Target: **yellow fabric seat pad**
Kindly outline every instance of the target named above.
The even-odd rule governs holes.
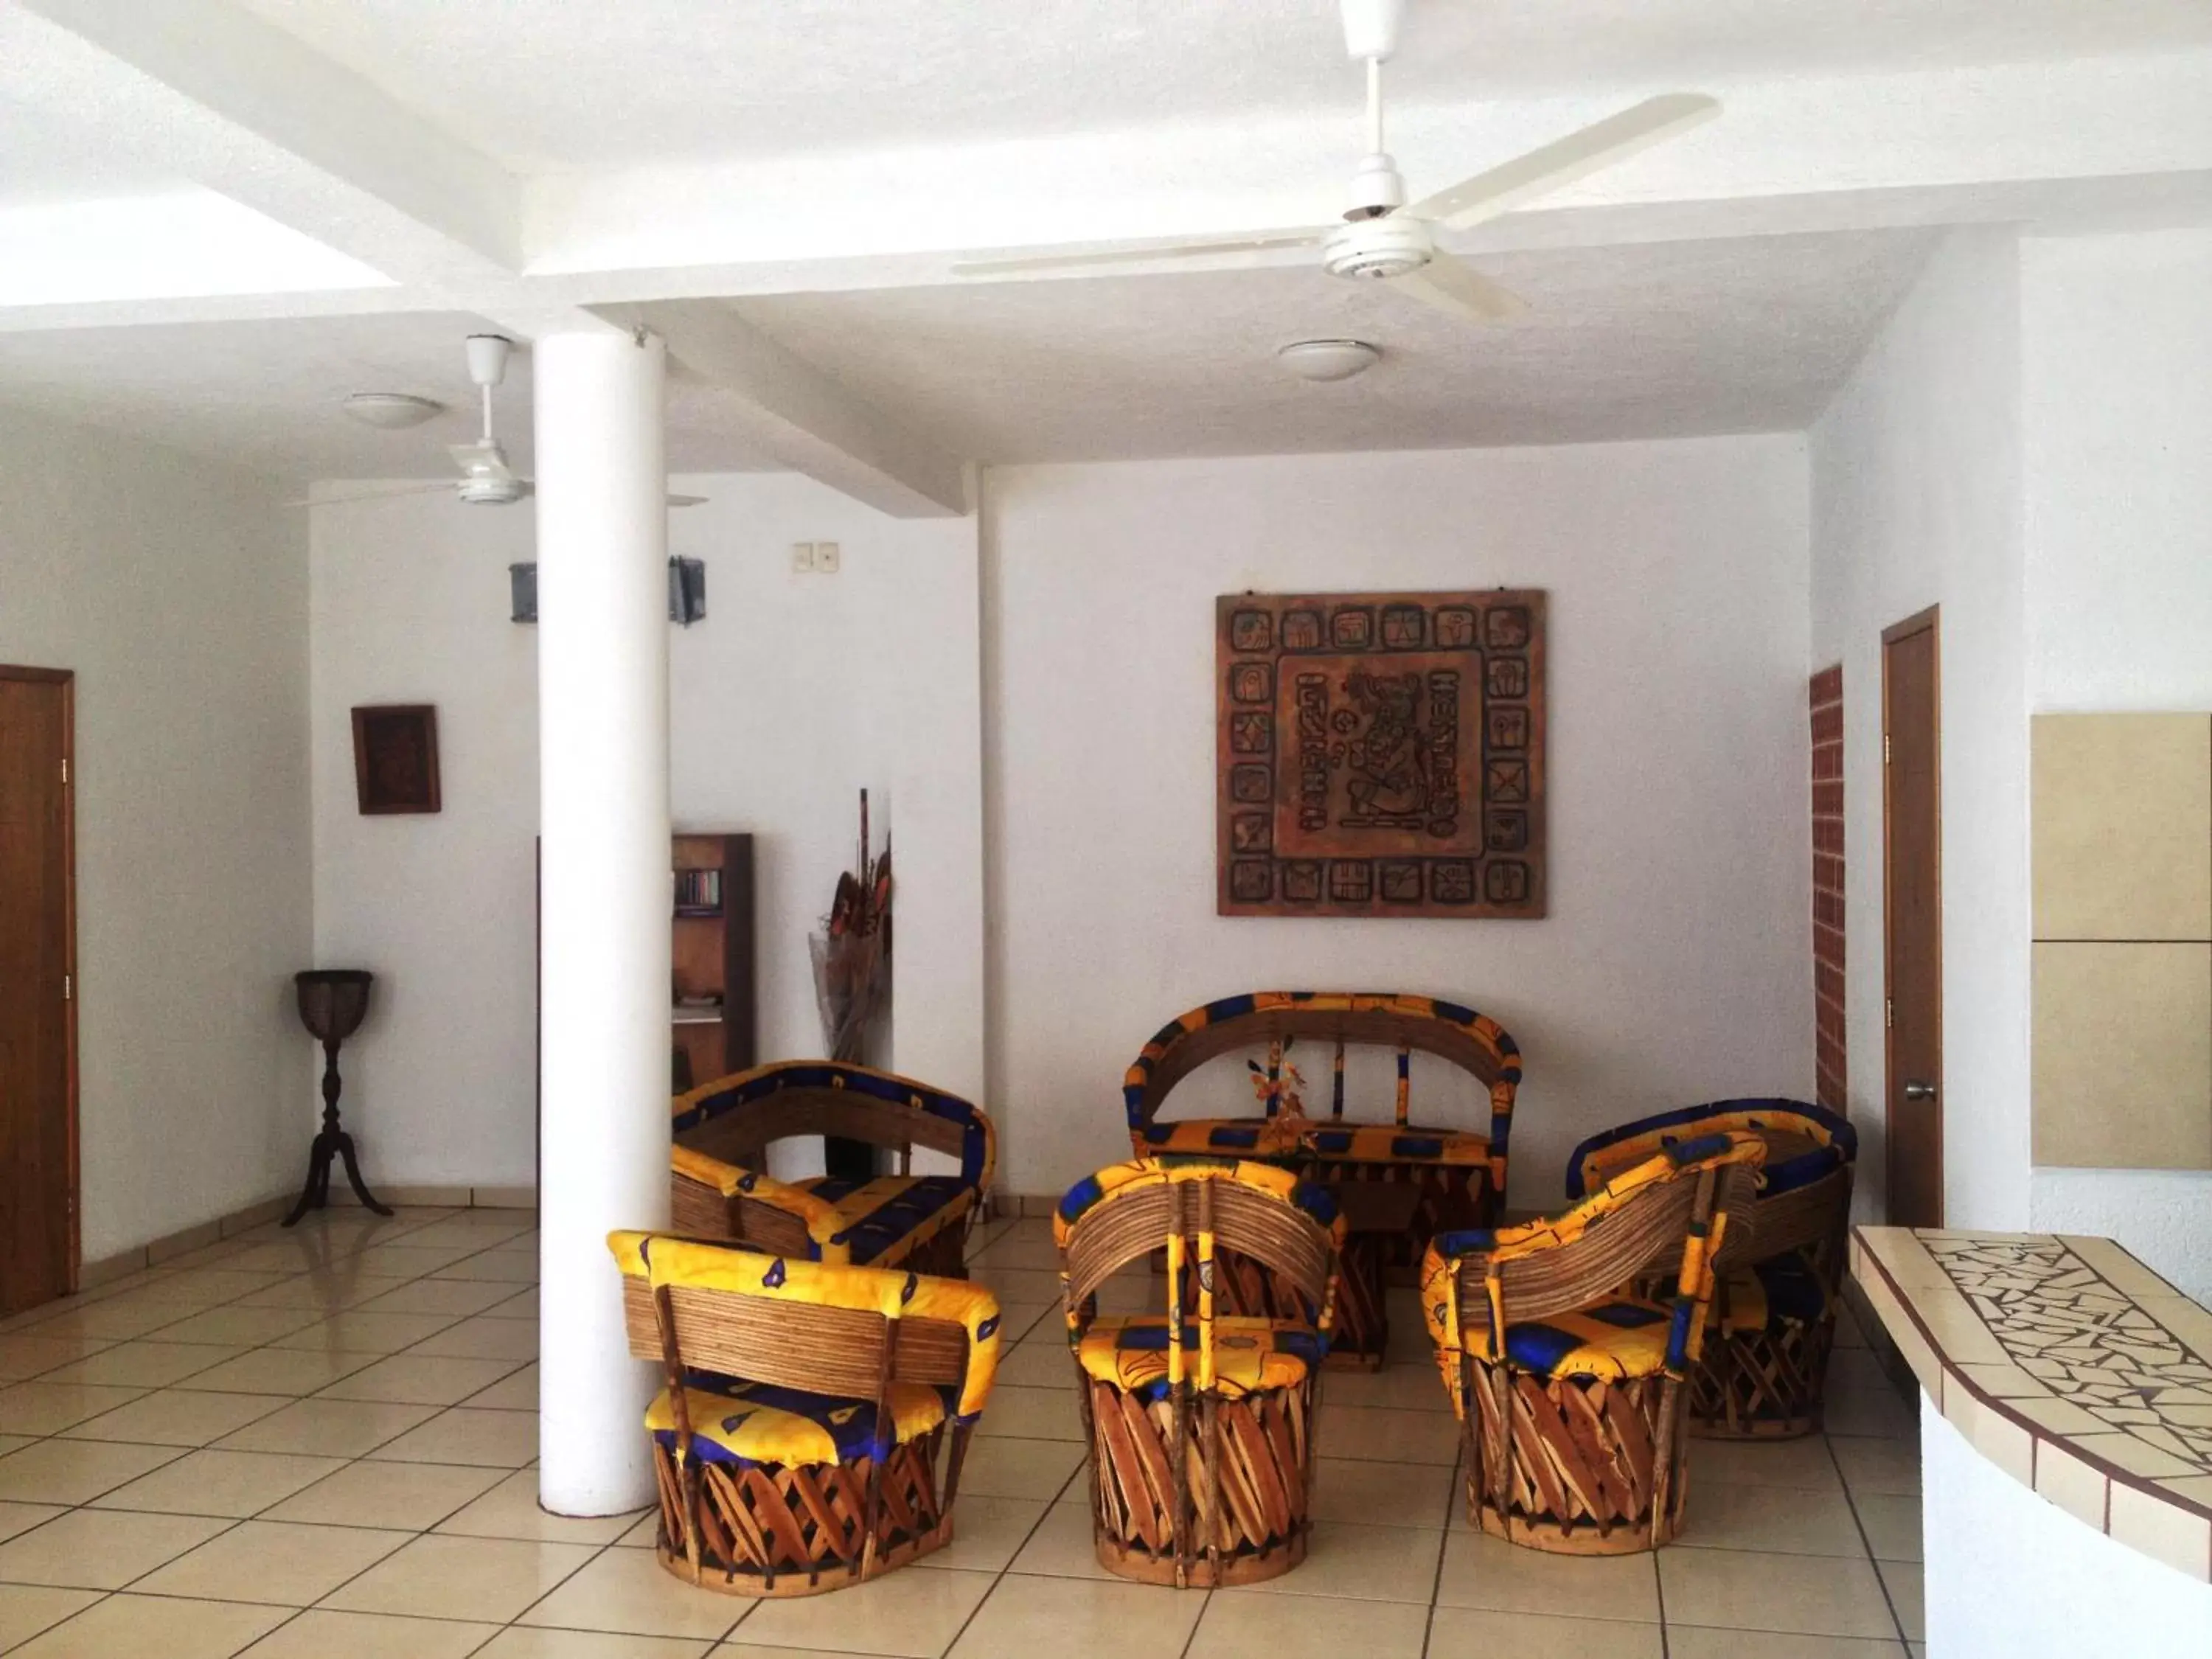
[[[1295,1386],[1308,1376],[1308,1362],[1287,1346],[1309,1346],[1317,1340],[1311,1328],[1296,1322],[1245,1316],[1222,1316],[1213,1322],[1216,1382],[1223,1396],[1234,1399],[1255,1389],[1277,1389]],[[1076,1357],[1086,1376],[1127,1391],[1140,1391],[1164,1382],[1167,1376],[1166,1317],[1159,1315],[1099,1316],[1080,1339]],[[1195,1346],[1196,1321],[1187,1317],[1185,1352],[1190,1357]],[[1194,1361],[1185,1375],[1194,1375]]]
[[[684,1391],[695,1442],[711,1442],[713,1446],[699,1448],[702,1457],[715,1460],[716,1449],[750,1463],[784,1465],[835,1463],[865,1455],[872,1422],[872,1402],[807,1395],[731,1380],[715,1388],[697,1386],[702,1379],[696,1373]],[[945,1421],[945,1401],[937,1389],[921,1383],[893,1382],[889,1392],[896,1443],[903,1444],[930,1432]],[[647,1409],[645,1425],[657,1435],[672,1437],[678,1429],[669,1391],[664,1387]]]

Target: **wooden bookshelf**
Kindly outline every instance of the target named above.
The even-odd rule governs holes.
[[[687,1066],[694,1085],[751,1066],[757,1060],[754,951],[754,878],[750,834],[685,834],[673,837],[672,1024],[672,1071]]]

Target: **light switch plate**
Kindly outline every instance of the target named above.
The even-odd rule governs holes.
[[[817,568],[816,544],[807,542],[800,542],[792,544],[791,568],[793,573],[811,573]]]
[[[814,544],[814,568],[817,572],[824,574],[837,574],[841,568],[841,549],[836,542],[818,542]]]

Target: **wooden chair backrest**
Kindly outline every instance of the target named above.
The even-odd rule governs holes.
[[[911,1316],[895,1322],[877,1313],[678,1285],[665,1287],[680,1365],[805,1391],[857,1398],[876,1399],[884,1380],[957,1388],[965,1378],[969,1347],[967,1331],[954,1321]],[[659,1362],[665,1358],[651,1285],[642,1277],[625,1275],[623,1285],[627,1333],[632,1356]]]
[[[1646,1187],[1570,1242],[1509,1260],[1499,1267],[1504,1320],[1508,1326],[1589,1306],[1638,1279],[1671,1266],[1679,1268],[1701,1199],[1710,1195],[1711,1213],[1732,1218],[1723,1231],[1719,1261],[1727,1258],[1733,1236],[1751,1204],[1757,1174],[1751,1165],[1729,1165],[1717,1170],[1691,1170]],[[1462,1331],[1487,1330],[1492,1318],[1482,1255],[1468,1256],[1457,1275]]]
[[[1474,1075],[1488,1089],[1494,1089],[1509,1067],[1517,1069],[1517,1059],[1503,1054],[1468,1028],[1441,1018],[1411,1014],[1386,1007],[1346,1008],[1304,1003],[1265,1008],[1212,1021],[1173,1037],[1152,1063],[1140,1092],[1129,1104],[1133,1119],[1149,1123],[1176,1085],[1208,1060],[1261,1044],[1299,1039],[1418,1050],[1441,1057]]]
[[[1205,1186],[1211,1192],[1212,1226],[1217,1248],[1249,1256],[1291,1281],[1316,1310],[1323,1304],[1332,1273],[1332,1242],[1325,1229],[1292,1203],[1232,1179],[1218,1178],[1199,1182],[1163,1183],[1123,1192],[1084,1212],[1068,1229],[1065,1247],[1069,1297],[1077,1306],[1085,1302],[1120,1268],[1162,1248],[1176,1220],[1177,1187]],[[1194,1195],[1182,1206],[1184,1237],[1195,1245],[1200,1207]]]
[[[838,1088],[789,1086],[678,1133],[680,1144],[746,1169],[762,1167],[762,1152],[775,1141],[813,1135],[835,1136],[901,1152],[915,1145],[958,1158],[963,1154],[964,1133],[962,1124],[913,1107]]]
[[[1735,1250],[1732,1238],[1723,1242],[1722,1265],[1733,1265],[1735,1260],[1757,1261],[1807,1247],[1838,1243],[1847,1231],[1853,1178],[1853,1168],[1846,1163],[1813,1182],[1757,1200],[1741,1218],[1746,1237],[1741,1252]]]

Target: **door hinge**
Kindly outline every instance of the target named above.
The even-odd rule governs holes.
[[[65,973],[64,981],[64,1002],[73,1000],[73,975]]]
[[[1882,743],[1882,760],[1886,766],[1891,763],[1891,738],[1890,734],[1884,732]]]
[[[1885,1029],[1893,1027],[1893,1000],[1885,998]]]
[[[64,786],[67,786],[70,781],[70,761],[65,756],[60,762],[61,772],[60,781]]]

